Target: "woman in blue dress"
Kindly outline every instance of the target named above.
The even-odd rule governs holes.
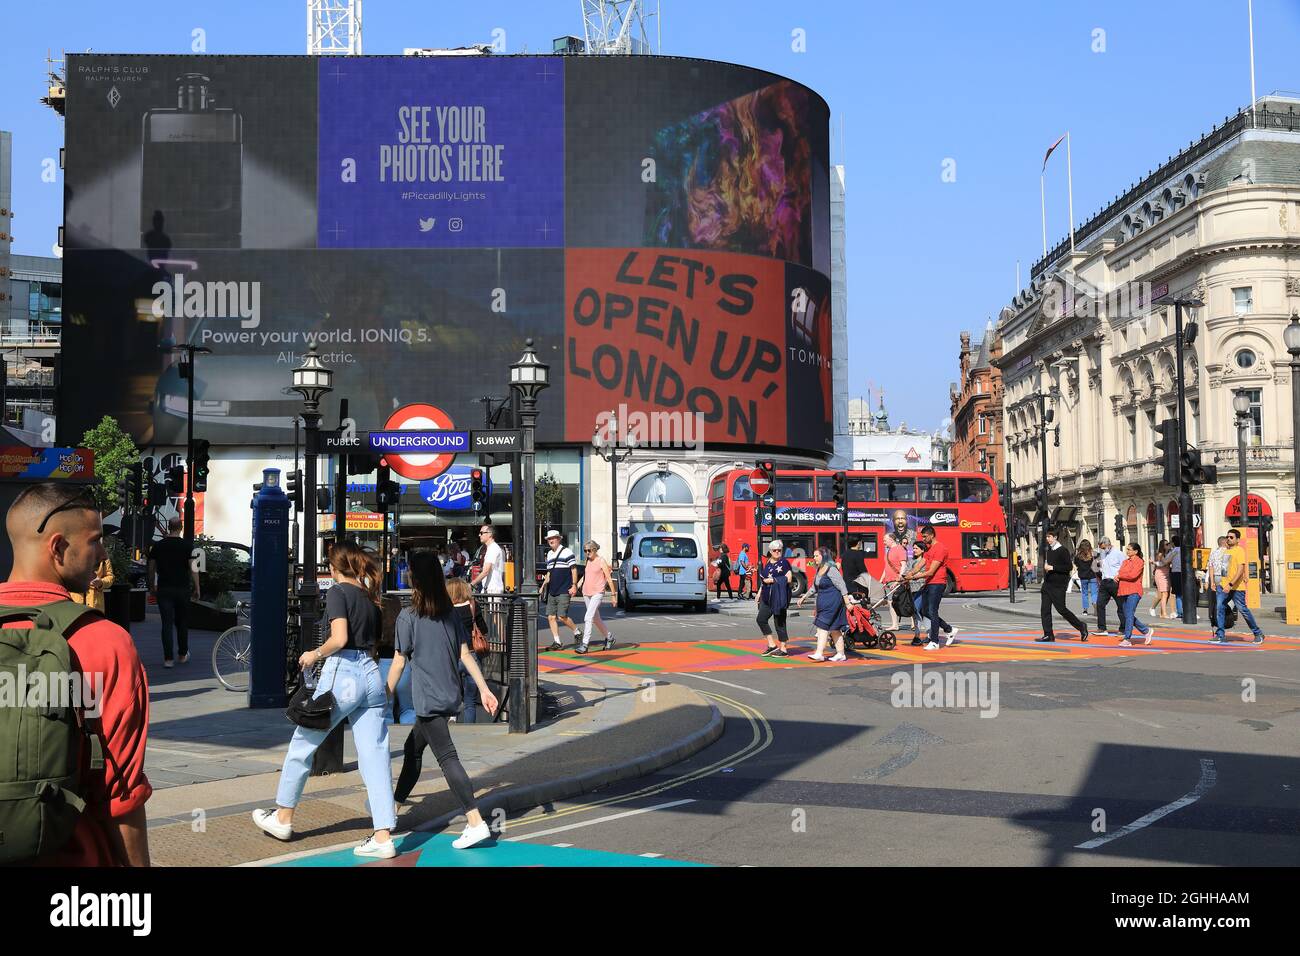
[[[759,579],[761,586],[754,591],[759,610],[756,621],[761,632],[767,640],[768,647],[762,656],[775,657],[788,657],[786,619],[789,602],[789,581],[792,567],[783,556],[783,543],[777,538],[770,543],[768,556],[759,569]],[[775,623],[776,639],[772,635],[772,628],[769,622],[774,619]]]
[[[848,627],[846,612],[847,590],[842,574],[835,564],[829,548],[821,547],[813,553],[813,562],[817,569],[813,588],[802,596],[798,603],[801,607],[811,590],[816,592],[816,614],[814,625],[818,643],[815,651],[808,656],[810,660],[821,662],[827,660],[824,655],[831,630],[836,631],[836,654],[829,660],[837,662],[846,660],[844,634]]]

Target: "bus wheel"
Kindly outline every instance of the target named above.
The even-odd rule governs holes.
[[[796,600],[803,595],[807,588],[806,579],[800,572],[793,572],[791,575],[790,592],[790,600]]]
[[[946,598],[958,590],[955,579],[950,575],[945,584],[944,598]]]

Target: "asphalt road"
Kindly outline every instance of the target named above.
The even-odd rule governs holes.
[[[503,838],[721,865],[905,864],[936,865],[1297,865],[1300,854],[1300,647],[1252,651],[1121,655],[1099,660],[930,664],[925,671],[958,673],[986,691],[984,699],[927,701],[920,692],[892,702],[896,681],[916,679],[913,667],[778,667],[657,675],[710,695],[728,721],[723,738],[690,760],[655,775],[510,819]],[[620,643],[748,639],[756,634],[751,618],[718,613],[703,615],[671,610],[615,614],[609,623]],[[945,601],[946,618],[965,630],[1038,633],[1035,622],[974,609],[962,598]],[[810,631],[809,610],[790,622],[795,635]]]

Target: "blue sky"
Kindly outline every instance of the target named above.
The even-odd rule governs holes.
[[[847,163],[851,394],[864,394],[869,382],[884,387],[892,419],[928,429],[940,425],[948,415],[948,383],[956,377],[960,330],[978,330],[1014,295],[1017,258],[1026,283],[1031,262],[1042,253],[1038,178],[1043,152],[1067,127],[1072,130],[1075,222],[1083,222],[1112,198],[1250,99],[1246,0],[1141,0],[946,2],[663,0],[663,53],[743,63],[790,76],[820,91],[832,108],[835,127],[833,159]],[[185,0],[167,5],[137,0],[62,0],[57,4],[9,2],[0,49],[0,127],[14,132],[16,252],[48,256],[61,218],[61,186],[41,182],[41,163],[63,143],[61,120],[41,104],[45,50],[189,53],[194,28],[206,31],[207,53],[303,53],[306,33],[304,0]],[[549,52],[553,37],[581,31],[578,0],[501,0],[494,4],[427,0],[366,0],[365,52],[398,54],[404,46],[451,46],[490,41],[495,27],[505,29],[508,52]],[[1293,55],[1300,37],[1300,1],[1255,0],[1256,77],[1258,93],[1300,88]],[[1047,171],[1048,241],[1052,246],[1068,232],[1064,150]],[[806,52],[792,51],[792,30],[806,31]],[[947,159],[955,160],[956,181],[941,178]],[[1104,52],[1093,52],[1097,29],[1104,30]]]

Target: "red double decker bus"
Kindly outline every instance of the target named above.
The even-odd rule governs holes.
[[[892,529],[895,514],[901,511],[913,531],[926,524],[934,526],[937,538],[949,547],[953,577],[949,590],[980,591],[1005,589],[1008,584],[1007,539],[1005,517],[995,483],[983,473],[899,471],[846,471],[849,540],[861,539],[868,572],[879,579],[883,571],[883,538]],[[794,595],[801,594],[808,584],[806,558],[818,547],[829,547],[838,557],[843,551],[842,519],[832,500],[832,470],[780,470],[770,493],[775,500],[776,535],[784,544],[795,568]],[[736,469],[716,475],[710,487],[708,522],[711,559],[725,542],[733,560],[743,544],[759,548],[753,559],[761,558],[772,536],[773,509],[764,510],[763,541],[758,540],[756,519],[762,498],[750,488],[750,470]]]

